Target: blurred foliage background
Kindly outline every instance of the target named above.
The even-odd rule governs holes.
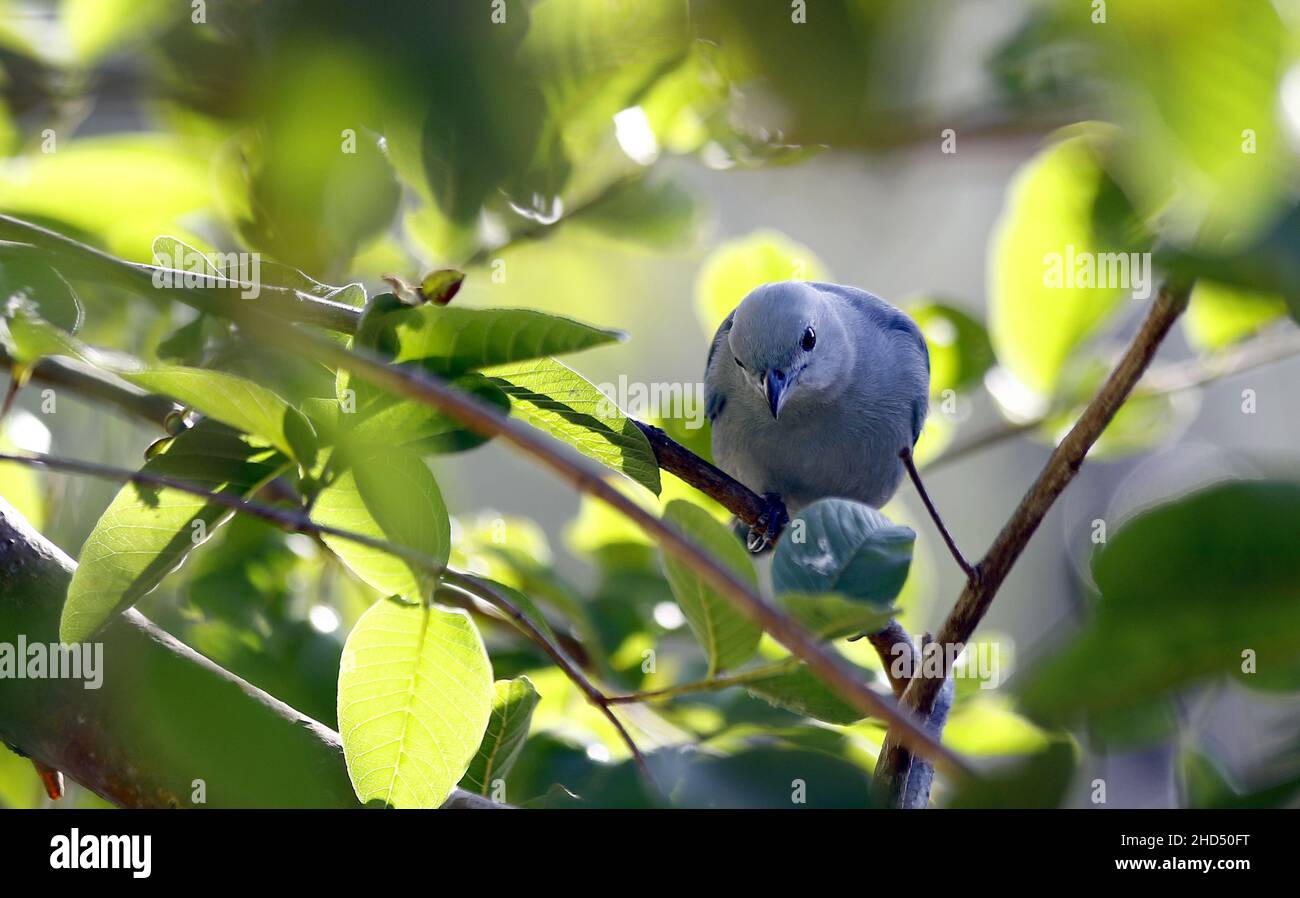
[[[931,342],[935,403],[920,449],[934,497],[967,554],[981,553],[1116,357],[1146,305],[1127,289],[1044,284],[1047,253],[1153,253],[1154,274],[1197,278],[1190,310],[1005,585],[979,637],[999,649],[999,688],[963,679],[944,741],[1020,786],[936,801],[1093,805],[1099,777],[1109,806],[1285,804],[1300,791],[1300,399],[1295,321],[1300,302],[1296,151],[1300,143],[1300,5],[1290,0],[1147,0],[1122,3],[898,0],[505,0],[348,2],[344,0],[0,0],[0,208],[143,263],[163,233],[208,251],[253,250],[328,283],[365,283],[453,266],[469,274],[456,305],[537,308],[628,331],[630,342],[594,349],[573,363],[591,382],[698,383],[715,325],[758,282],[828,278],[868,289],[911,311]],[[528,593],[607,681],[629,691],[701,678],[707,667],[645,538],[492,444],[432,462],[453,516],[453,561]],[[376,597],[310,540],[237,518],[141,604],[146,614],[206,655],[331,727],[342,638]],[[792,778],[810,782],[809,804],[862,806],[882,729],[791,701],[734,689],[626,709],[636,737],[670,775],[677,804],[788,805]],[[512,802],[636,805],[651,802],[614,733],[559,672],[509,628],[482,621],[497,679],[527,674],[542,698],[508,785]],[[105,286],[79,289],[81,339],[150,360],[183,358],[328,396],[321,372],[235,341],[227,326]],[[26,390],[5,422],[0,444],[137,466],[157,432],[63,392],[53,416]],[[116,490],[108,484],[3,467],[0,492],[73,556]],[[916,556],[899,602],[909,630],[936,630],[961,584],[913,493],[905,487],[886,513],[918,530]],[[13,756],[0,756],[0,804],[42,804],[35,775]],[[694,450],[707,455],[707,431],[660,421]],[[865,641],[837,644],[868,672],[880,666]],[[629,484],[649,504],[691,493],[666,475],[660,500]],[[1242,651],[1255,651],[1257,672],[1242,672]]]

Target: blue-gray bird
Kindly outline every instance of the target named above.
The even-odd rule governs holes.
[[[770,501],[779,496],[792,512],[826,496],[847,498],[880,508],[894,494],[905,472],[899,451],[913,448],[928,413],[929,357],[925,341],[916,323],[896,307],[861,289],[826,283],[788,281],[766,284],[750,292],[717,330],[708,358],[705,376],[706,413],[711,422],[714,459],[719,467]]]

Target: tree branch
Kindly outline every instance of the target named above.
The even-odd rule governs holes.
[[[81,397],[115,406],[128,415],[164,428],[168,416],[179,409],[169,398],[148,393],[110,374],[99,371],[74,359],[48,357],[40,360],[32,369],[32,379],[50,386],[65,388]],[[4,347],[0,345],[0,362],[12,370],[14,361]]]
[[[681,696],[721,690],[756,681],[795,667],[799,659],[792,656],[770,664],[760,666],[728,676],[714,677],[654,690],[609,696],[607,701],[614,704],[630,704],[673,699]]]
[[[338,734],[199,655],[131,609],[110,622],[95,639],[102,649],[102,688],[86,689],[82,680],[0,678],[0,739],[43,765],[60,770],[105,799],[123,807],[358,807],[346,770]],[[60,611],[76,563],[32,528],[7,502],[0,498],[0,643],[57,644]],[[445,807],[500,807],[480,796],[456,789]],[[204,803],[195,801],[201,787]]]
[[[50,456],[0,454],[0,461],[181,491],[240,513],[259,518],[288,531],[313,536],[330,535],[349,540],[404,559],[440,577],[442,582],[468,595],[481,599],[505,613],[516,627],[540,646],[557,665],[608,718],[627,745],[634,759],[652,786],[654,781],[643,756],[622,724],[610,711],[608,698],[591,684],[578,666],[543,634],[510,599],[486,581],[445,567],[426,555],[396,544],[347,530],[319,524],[300,512],[267,506],[231,495],[213,492],[175,479],[93,463]]]
[[[443,574],[443,582],[464,593],[482,600],[506,613],[515,625],[541,648],[583,693],[585,698],[607,718],[629,750],[642,775],[653,788],[658,789],[647,762],[627,730],[610,708],[611,698],[597,688],[585,677],[580,668],[531,621],[514,602],[488,582],[480,578],[448,569]]]
[[[602,501],[641,527],[666,552],[680,559],[746,617],[807,663],[811,670],[863,714],[886,720],[909,746],[954,774],[966,773],[966,766],[894,705],[859,681],[853,669],[782,611],[767,603],[750,585],[679,532],[629,498],[607,481],[604,470],[553,438],[423,372],[392,367],[369,351],[346,348],[329,339],[294,326],[286,326],[256,310],[247,310],[238,318],[248,324],[248,332],[256,338],[343,368],[381,388],[433,408],[479,434],[500,439],[515,446],[575,488]]]
[[[1204,356],[1154,367],[1146,373],[1134,390],[1133,397],[1152,397],[1168,395],[1191,389],[1300,355],[1300,334],[1288,323],[1281,332],[1264,332],[1246,341]],[[1036,429],[1052,416],[1067,409],[1054,408],[1023,422],[1006,422],[967,439],[953,444],[923,466],[926,471],[950,464],[976,452]]]
[[[251,303],[240,296],[241,286],[221,278],[199,279],[206,285],[197,289],[154,286],[154,267],[127,262],[46,229],[6,216],[0,216],[0,239],[14,239],[45,249],[74,268],[74,276],[95,275],[149,296],[159,291],[207,312],[228,318],[240,325],[249,338],[343,368],[369,382],[441,412],[481,435],[499,438],[528,454],[572,486],[606,503],[637,524],[668,553],[679,558],[742,613],[806,663],[812,671],[862,713],[887,721],[908,746],[957,775],[967,767],[892,702],[858,681],[852,668],[782,611],[766,603],[755,590],[673,528],[639,506],[607,482],[603,470],[558,441],[423,372],[394,368],[372,353],[347,347],[285,321],[296,321],[347,332],[356,330],[360,310],[283,289],[263,288],[271,302]]]
[[[1145,320],[1118,363],[1070,431],[1052,453],[1046,465],[977,567],[979,579],[967,583],[936,639],[942,646],[942,676],[913,676],[899,704],[914,713],[928,716],[951,671],[947,670],[948,648],[964,645],[983,618],[1005,578],[1053,503],[1076,475],[1087,454],[1137,384],[1176,319],[1186,307],[1191,284],[1163,285]],[[908,775],[913,765],[911,753],[890,730],[877,764],[876,781],[881,794],[894,806],[903,803],[908,793]]]

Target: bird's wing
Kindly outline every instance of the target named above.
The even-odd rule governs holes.
[[[917,353],[925,365],[926,383],[912,406],[912,431],[913,445],[919,437],[928,411],[928,385],[930,370],[930,360],[926,341],[919,327],[912,318],[896,307],[871,293],[854,287],[822,282],[814,282],[809,285],[840,299],[876,322],[883,331],[900,333],[905,345]]]
[[[707,356],[704,380],[705,390],[705,409],[707,418],[712,422],[722,410],[726,402],[726,396],[720,392],[721,380],[714,370],[720,347],[729,333],[735,317],[734,309],[722,323],[715,334]]]

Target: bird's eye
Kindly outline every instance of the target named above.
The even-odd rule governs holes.
[[[800,346],[805,351],[810,351],[815,347],[816,341],[816,336],[813,328],[809,325],[805,330],[802,336]]]
[[[735,364],[743,370],[746,368],[737,356],[735,359]]]

